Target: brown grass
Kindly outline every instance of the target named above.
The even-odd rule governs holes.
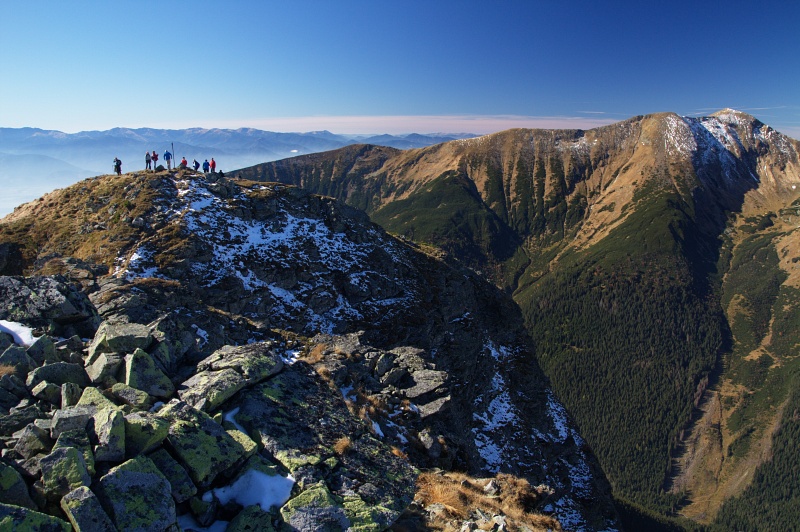
[[[506,515],[510,530],[527,527],[533,530],[561,530],[560,524],[554,518],[536,513],[535,509],[541,495],[524,479],[505,474],[499,474],[493,479],[474,479],[462,473],[453,472],[443,473],[424,472],[418,478],[416,499],[425,506],[437,503],[443,505],[450,517],[463,520],[469,518],[473,510],[478,509],[489,515]],[[490,497],[483,489],[492,480],[500,486],[499,494]],[[447,527],[446,523],[430,522],[431,529],[441,530]]]
[[[325,344],[318,344],[301,358],[306,362],[313,365],[319,363],[324,359],[324,355],[328,348]]]
[[[1,377],[5,375],[14,374],[16,370],[15,366],[4,364],[0,364],[0,377]]]
[[[352,441],[349,436],[345,436],[340,438],[334,443],[333,448],[334,452],[338,455],[343,455],[347,452],[352,448]]]

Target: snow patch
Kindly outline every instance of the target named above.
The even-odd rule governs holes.
[[[205,493],[202,498],[207,502],[211,502],[211,493],[224,505],[233,501],[245,507],[258,504],[263,511],[269,511],[272,506],[280,507],[289,500],[292,488],[295,482],[292,476],[283,477],[279,475],[269,475],[255,469],[251,469],[241,476],[234,482],[228,486],[217,488]]]
[[[0,320],[0,331],[7,333],[12,336],[16,344],[23,347],[29,347],[34,343],[36,339],[33,335],[33,329],[17,322],[8,321],[4,320]]]

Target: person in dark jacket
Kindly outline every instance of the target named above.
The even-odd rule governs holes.
[[[204,173],[208,173],[209,171],[210,165],[207,159],[206,159],[202,165]]]

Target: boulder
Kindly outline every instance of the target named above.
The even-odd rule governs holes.
[[[95,356],[91,362],[87,358],[85,370],[92,383],[97,384],[103,384],[116,377],[119,370],[123,362],[123,357],[115,353],[102,353]]]
[[[45,413],[38,404],[34,404],[15,408],[6,415],[0,415],[0,434],[11,434],[40,418],[45,417]]]
[[[178,394],[181,399],[196,408],[206,411],[213,411],[240,390],[245,387],[246,383],[244,377],[231,368],[227,368],[220,371],[202,371],[194,375],[189,379],[181,384],[178,389]]]
[[[35,509],[36,505],[31,498],[27,486],[22,477],[14,468],[0,461],[0,503],[7,504]]]
[[[82,429],[76,429],[63,432],[59,435],[52,449],[72,447],[81,452],[88,471],[90,475],[95,475],[95,460],[94,455],[89,437],[86,431]]]
[[[125,459],[125,420],[122,412],[118,410],[109,408],[97,409],[93,417],[93,423],[89,424],[90,429],[89,434],[92,441],[97,443],[94,448],[95,462],[119,462]]]
[[[26,375],[37,367],[36,361],[29,356],[24,348],[14,345],[6,348],[4,352],[0,356],[0,365],[11,366],[15,368],[14,374],[21,378],[26,378]]]
[[[221,473],[242,460],[244,456],[244,448],[207,414],[181,401],[174,400],[159,410],[158,416],[170,422],[169,435],[167,440],[175,455],[187,471],[195,484],[200,488],[205,488]]]
[[[433,391],[442,386],[447,380],[448,376],[447,372],[427,369],[423,369],[410,373],[415,385],[403,390],[403,394],[407,397],[412,398],[417,398]]]
[[[112,469],[98,481],[96,493],[103,507],[118,530],[142,532],[167,529],[176,523],[175,503],[171,495],[171,488],[167,479],[150,459],[141,455]]]
[[[76,406],[96,407],[94,409],[104,409],[121,410],[121,407],[117,405],[103,394],[98,388],[87,386],[83,391],[81,396]]]
[[[165,440],[169,433],[169,422],[153,413],[147,412],[135,412],[124,416],[125,428],[125,449],[127,457],[133,457],[139,454],[147,452],[159,446]]]
[[[95,408],[88,406],[74,406],[76,407],[63,408],[57,411],[52,419],[51,432],[51,437],[55,439],[64,431],[79,429],[83,430],[85,429],[94,412]]]
[[[42,335],[34,341],[26,351],[29,356],[36,361],[37,365],[49,364],[60,361],[56,353],[56,347],[52,340],[46,335]]]
[[[223,346],[198,364],[198,372],[179,386],[178,393],[182,400],[203,411],[212,411],[244,387],[254,385],[280,372],[283,367],[282,358],[274,351],[272,342],[262,342],[243,346]]]
[[[133,407],[140,410],[147,410],[152,406],[153,400],[147,393],[122,383],[116,383],[112,386],[111,391],[112,395],[120,401]]]
[[[62,394],[60,385],[53,384],[46,381],[42,381],[31,389],[31,394],[37,398],[48,402],[58,407],[60,406]]]
[[[153,340],[148,326],[137,323],[116,322],[104,321],[99,327],[89,348],[87,362],[91,365],[99,354],[106,353],[117,353],[122,354],[131,353],[138,349],[146,349],[152,344]]]
[[[77,384],[82,387],[88,386],[90,383],[89,377],[81,364],[77,364],[62,362],[55,363],[46,365],[37,368],[30,372],[26,381],[26,386],[30,389],[37,385],[39,382],[46,381],[60,386],[68,381]]]
[[[50,436],[49,432],[36,426],[34,423],[30,423],[22,429],[20,433],[14,433],[17,437],[17,441],[14,447],[15,452],[25,459],[27,459],[41,453],[49,453],[53,446],[53,441]]]
[[[52,333],[61,336],[70,336],[76,332],[84,336],[92,337],[99,322],[99,318],[93,306],[84,294],[67,282],[66,278],[59,276],[47,276],[17,277],[1,276],[0,284],[0,319],[23,323],[28,326],[52,331]]]
[[[272,523],[273,519],[273,514],[263,511],[259,505],[252,505],[245,508],[234,517],[229,523],[225,532],[277,532]]]
[[[61,390],[61,407],[63,408],[77,405],[80,399],[82,391],[80,386],[71,382],[62,383]]]
[[[0,530],[17,531],[58,532],[70,532],[71,528],[69,523],[55,517],[26,508],[18,506],[5,504],[0,503]]]
[[[74,489],[84,485],[88,487],[92,482],[82,454],[79,450],[73,447],[64,447],[56,449],[39,461],[42,473],[42,484],[48,499],[56,501]]]
[[[112,522],[108,515],[103,509],[97,497],[88,487],[82,486],[66,494],[61,500],[60,505],[72,525],[75,532],[117,532],[117,529]]]
[[[14,374],[5,374],[0,377],[0,387],[16,396],[19,399],[23,399],[29,397],[29,392],[23,379]]]
[[[148,455],[149,457],[170,483],[172,495],[176,503],[181,503],[187,501],[197,493],[197,489],[191,480],[186,470],[164,449],[160,449]]]
[[[304,491],[287,502],[280,510],[281,515],[284,521],[293,531],[306,532],[314,532],[320,530],[349,530],[351,525],[343,507],[330,492],[324,482],[320,482]]]
[[[141,349],[136,349],[133,353],[125,357],[125,384],[137,389],[141,390],[152,396],[162,398],[168,398],[174,393],[175,388],[171,381],[161,370],[157,368],[152,358],[148,353]]]

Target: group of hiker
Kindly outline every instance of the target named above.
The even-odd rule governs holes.
[[[216,172],[216,162],[212,156],[210,163],[207,158],[202,165],[197,160],[193,160],[192,167],[196,173],[201,166],[203,167],[203,173]],[[146,151],[145,160],[146,170],[150,170],[152,164],[152,169],[155,170],[159,156],[154,150],[152,153]],[[174,156],[169,150],[165,150],[163,157],[168,170],[171,170],[173,162]],[[184,155],[181,160],[175,167],[182,169],[188,169],[188,163]]]
[[[192,163],[192,167],[196,173],[202,165],[203,173],[216,173],[216,162],[212,156],[210,163],[207,158],[201,165],[195,158]],[[159,156],[157,152],[153,149],[152,153],[147,151],[145,157],[145,170],[154,170],[157,168]],[[166,150],[163,155],[168,170],[172,169],[174,156],[170,151]],[[120,159],[115,157],[113,161],[113,170],[117,175],[121,175],[121,169],[122,163]],[[184,169],[188,169],[188,163],[185,157],[182,157],[180,163],[174,167]]]

